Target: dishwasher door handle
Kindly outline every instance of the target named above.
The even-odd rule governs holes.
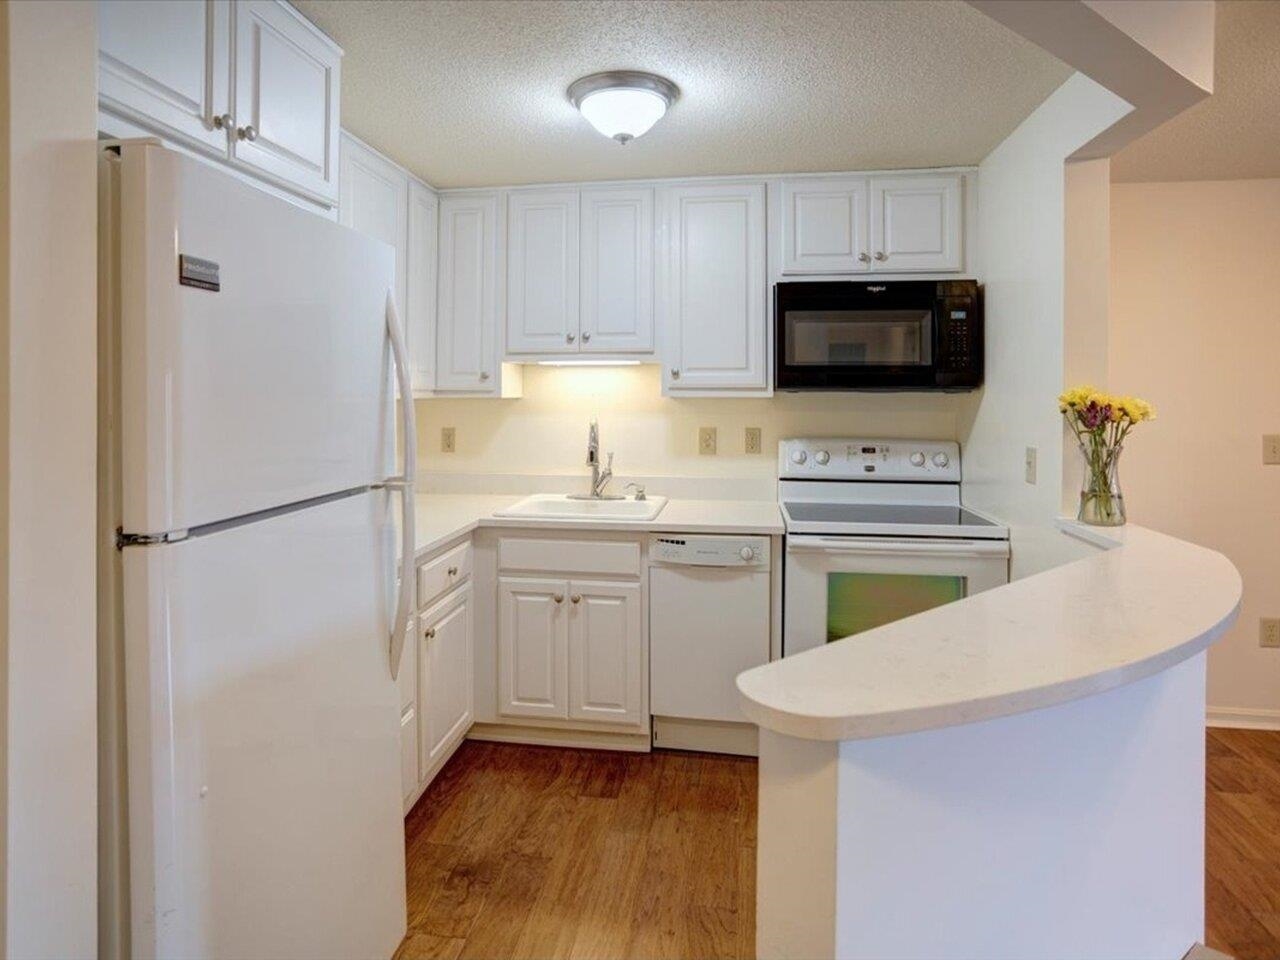
[[[787,552],[814,552],[847,555],[882,556],[933,556],[987,558],[1009,556],[1009,542],[1002,540],[987,540],[907,539],[806,536],[787,536],[786,543]]]

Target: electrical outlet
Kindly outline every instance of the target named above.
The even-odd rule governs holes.
[[[762,432],[760,427],[746,427],[744,439],[744,452],[747,454],[760,454],[762,451]]]
[[[1261,647],[1268,648],[1280,648],[1280,618],[1260,618],[1260,635],[1259,642]]]
[[[1263,465],[1280,465],[1280,434],[1263,435]]]
[[[698,450],[701,455],[715,455],[717,448],[717,432],[715,427],[700,427],[698,437]]]
[[[456,432],[454,427],[443,427],[441,431],[441,451],[444,453],[453,453],[456,449]]]
[[[1035,485],[1037,482],[1037,471],[1038,449],[1035,447],[1025,447],[1024,474],[1024,479],[1027,484]]]

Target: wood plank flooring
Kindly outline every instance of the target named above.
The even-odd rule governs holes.
[[[756,768],[752,760],[678,753],[629,754],[518,746],[466,741],[406,820],[409,931],[397,960],[537,958],[584,960],[622,958],[750,958],[754,956]],[[1280,733],[1214,729],[1207,735],[1206,896],[1207,944],[1242,960],[1280,959]]]

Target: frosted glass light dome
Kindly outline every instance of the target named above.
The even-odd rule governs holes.
[[[668,107],[679,95],[678,88],[668,80],[653,74],[631,71],[612,71],[593,75],[576,80],[568,89],[569,99],[598,132],[624,144],[650,130],[657,121],[663,117]]]

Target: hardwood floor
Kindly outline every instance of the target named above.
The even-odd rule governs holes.
[[[679,753],[629,754],[465,742],[406,820],[409,932],[397,955],[398,960],[536,958],[749,958],[754,956],[755,764],[751,760]],[[1241,960],[1280,959],[1280,733],[1213,729],[1207,737],[1206,943]]]

